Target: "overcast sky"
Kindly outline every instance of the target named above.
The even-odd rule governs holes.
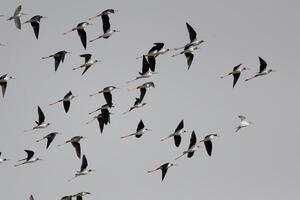
[[[7,45],[0,48],[1,58],[0,74],[9,74],[18,78],[9,82],[5,98],[0,99],[0,113],[1,129],[0,152],[12,161],[1,164],[0,177],[1,199],[28,199],[31,193],[37,199],[52,200],[83,191],[93,193],[84,199],[125,199],[136,200],[167,199],[177,200],[189,198],[211,200],[228,199],[261,200],[297,199],[299,195],[300,162],[299,133],[299,57],[300,36],[299,20],[299,1],[258,0],[248,1],[233,0],[221,1],[161,1],[157,0],[145,1],[98,1],[94,0],[78,1],[65,0],[39,1],[28,0],[20,1],[2,0],[0,12],[6,16],[1,19],[0,42]],[[140,92],[127,90],[144,82],[144,80],[126,84],[128,80],[135,78],[141,69],[141,61],[134,58],[149,50],[154,42],[163,42],[170,48],[181,46],[189,41],[185,22],[190,23],[198,33],[198,38],[206,41],[195,54],[193,64],[188,72],[185,56],[171,57],[174,52],[158,57],[156,68],[159,74],[150,79],[156,83],[157,87],[148,91],[144,100],[148,105],[124,115]],[[188,148],[190,134],[184,134],[180,148],[176,148],[172,139],[161,143],[160,139],[172,133],[182,118],[187,130],[195,130],[198,138],[204,137],[207,133],[216,132],[221,136],[213,141],[213,154],[210,158],[203,148],[197,151],[191,159],[184,157],[177,161],[178,166],[170,169],[162,183],[160,170],[150,175],[145,172],[175,158]],[[121,31],[106,40],[101,39],[89,44],[86,51],[83,47],[76,32],[66,35],[62,33],[108,8],[119,9],[118,13],[110,16],[111,27]],[[90,93],[95,92],[109,85],[119,86],[121,90],[113,92],[113,100],[117,107],[112,110],[111,124],[105,127],[101,136],[97,121],[85,126],[91,117],[88,113],[105,103],[103,96],[88,97]],[[90,166],[95,172],[68,182],[80,167],[81,163],[71,145],[57,146],[75,135],[82,135],[89,138],[81,141],[82,153],[86,155]],[[49,17],[41,21],[39,38],[37,42],[30,24],[23,25],[22,30],[17,30],[13,21],[6,21],[20,3],[24,6],[22,11],[31,15],[20,18],[24,21],[37,14]],[[258,55],[265,59],[269,67],[275,69],[276,73],[247,82],[243,81],[259,69]],[[46,129],[27,133],[22,131],[33,126],[37,116],[37,105],[43,109],[47,121],[54,123]],[[84,62],[78,55],[91,52],[94,58],[102,60],[81,76],[81,71],[71,71]],[[252,69],[242,74],[236,86],[232,90],[232,77],[219,78],[240,63]],[[24,149],[34,150],[44,161],[15,168],[16,161],[25,157]],[[61,104],[49,108],[48,104],[60,99],[70,90],[79,97],[72,101],[69,113],[65,113]],[[54,73],[54,59],[41,60],[41,56],[47,56],[64,49],[72,52]],[[152,132],[141,137],[121,140],[120,136],[134,132],[140,119]],[[86,28],[88,39],[93,39],[102,33],[102,23],[100,19],[95,19],[92,26]],[[56,137],[49,149],[45,150],[46,142],[34,142],[52,131],[58,131],[64,133]],[[255,124],[235,133],[239,114],[243,114]]]

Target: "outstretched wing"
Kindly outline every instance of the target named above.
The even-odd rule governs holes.
[[[104,34],[105,33],[110,30],[110,26],[109,17],[108,15],[103,15],[101,16],[103,25],[102,24],[103,30]]]
[[[142,120],[141,119],[137,127],[137,132],[142,129],[144,128],[144,124]]]
[[[177,132],[183,129],[184,127],[184,122],[182,119],[181,122],[180,122],[175,130],[175,132]]]
[[[39,22],[33,21],[35,22],[31,22],[31,25],[34,31],[34,33],[36,37],[36,39],[38,39],[39,33],[39,25],[40,27]]]
[[[79,142],[71,142],[72,146],[75,148],[76,154],[78,158],[81,158],[81,147]]]
[[[190,41],[191,42],[195,41],[197,36],[197,34],[193,28],[191,26],[191,24],[190,26],[187,22],[186,25],[189,33]]]
[[[85,170],[87,168],[88,164],[87,160],[85,155],[83,155],[82,160],[82,162],[80,170],[81,172]]]
[[[204,141],[205,147],[207,152],[209,156],[211,156],[212,150],[212,144],[211,140],[206,140],[208,141]]]
[[[85,50],[86,48],[87,38],[86,33],[84,29],[77,29],[77,31],[81,41],[84,48]]]
[[[260,68],[260,72],[259,70],[260,74],[262,72],[266,69],[267,65],[267,63],[260,57],[259,56]]]
[[[38,123],[41,124],[45,121],[45,117],[43,112],[39,106],[38,107]]]
[[[24,150],[27,154],[26,162],[27,161],[28,161],[33,157],[34,153],[33,151],[29,150]]]
[[[90,54],[83,54],[79,56],[85,58],[85,63],[87,63],[90,59],[92,55]]]

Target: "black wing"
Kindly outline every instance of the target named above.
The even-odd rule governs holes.
[[[189,70],[192,63],[194,56],[192,53],[185,53],[185,54],[187,61],[188,68]]]
[[[34,33],[36,37],[36,39],[38,39],[39,33],[39,22],[33,21],[35,22],[31,22],[31,25],[34,31]]]
[[[102,15],[101,18],[102,18],[103,28],[103,32],[105,33],[110,30],[110,26],[109,17],[108,15]]]
[[[86,48],[87,38],[86,33],[84,29],[78,29],[77,31],[80,38],[83,46],[84,48],[85,50]]]
[[[67,113],[70,107],[70,103],[72,102],[68,101],[63,101],[63,104],[65,112]]]
[[[205,141],[204,140],[205,147],[207,152],[209,156],[211,156],[212,150],[212,142],[209,140]]]
[[[147,90],[145,89],[147,88],[140,88],[140,99],[139,97],[140,101],[142,101],[145,95]]]
[[[87,66],[89,67],[85,67],[84,71],[82,73],[83,76],[85,73],[91,66]]]
[[[169,163],[166,163],[164,164],[160,167],[162,172],[162,181],[163,181],[166,174],[168,170],[168,167]]]
[[[66,98],[72,95],[72,92],[70,91],[63,97]]]
[[[110,114],[108,109],[101,109],[101,114],[104,124],[108,125],[106,124],[110,123]]]
[[[83,199],[82,196],[78,196],[77,195],[76,200],[82,200]]]
[[[27,154],[26,162],[27,161],[28,161],[33,157],[34,153],[33,151],[29,150],[24,150]]]
[[[178,131],[183,129],[184,127],[184,121],[182,120],[178,125],[176,129],[175,128],[175,132],[179,132]]]
[[[233,66],[233,71],[237,71],[238,69],[242,64],[240,64],[238,65],[234,67]]]
[[[33,195],[30,195],[30,196],[29,200],[34,200]]]
[[[47,144],[46,149],[48,149],[48,148],[54,139],[56,135],[56,133],[50,133],[47,137]]]
[[[156,61],[156,60],[155,56],[148,56],[148,61],[149,67],[153,73],[155,71]]]
[[[83,54],[79,56],[85,58],[85,63],[86,63],[91,59],[92,55],[90,54]]]
[[[43,112],[39,106],[38,107],[38,123],[39,125],[43,123],[45,121],[45,117]]]
[[[0,84],[2,88],[2,93],[3,97],[4,97],[6,90],[7,86],[7,82],[2,82],[4,83],[0,83]]]
[[[75,149],[76,153],[78,158],[81,158],[81,147],[79,142],[71,142],[71,143]]]
[[[112,107],[112,94],[109,92],[104,92],[103,94],[107,104],[108,104],[109,107]]]
[[[1,76],[0,79],[3,79],[9,74],[5,74]]]
[[[55,63],[55,72],[56,72],[61,61],[62,61],[62,57],[54,57]]]
[[[260,57],[259,56],[260,66],[260,72],[259,70],[260,73],[264,71],[266,69],[267,65],[267,63]]]
[[[233,75],[233,79],[234,77],[233,84],[233,89],[238,80],[240,76],[240,73],[236,73],[234,74]]]
[[[197,34],[193,28],[187,23],[186,24],[189,34],[190,40],[190,42],[196,41],[195,40],[197,36]]]
[[[194,155],[194,151],[190,152],[187,154],[188,159],[189,158],[190,158]]]
[[[87,160],[85,155],[83,155],[82,160],[82,162],[80,170],[81,172],[85,170],[87,168],[88,164]]]
[[[175,135],[174,138],[175,146],[178,147],[180,146],[181,140],[181,136],[179,135]]]
[[[154,51],[159,51],[163,48],[164,44],[165,43],[154,43],[154,46],[147,52],[149,53],[156,52]]]
[[[145,56],[143,56],[142,72],[142,74],[146,73],[149,69],[150,66]]]
[[[195,133],[193,130],[190,140],[190,142],[189,149],[196,144],[196,139],[197,141]]]
[[[101,134],[102,134],[105,122],[104,121],[103,117],[98,117],[97,120],[98,121]]]
[[[138,132],[140,130],[144,128],[144,124],[142,120],[141,119],[137,127],[137,129],[136,131]]]
[[[61,200],[72,200],[72,196],[65,196],[60,199]]]

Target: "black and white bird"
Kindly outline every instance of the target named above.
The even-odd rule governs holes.
[[[34,152],[30,150],[23,150],[27,153],[27,157],[18,161],[18,162],[22,162],[14,165],[16,167],[22,165],[36,162],[40,160],[43,160],[37,157],[37,158],[32,157],[34,156]]]
[[[96,170],[88,169],[87,170],[88,164],[88,163],[85,155],[84,154],[82,158],[82,162],[81,166],[80,171],[77,171],[75,175],[72,179],[68,180],[70,181],[80,176],[86,175],[93,171],[94,171]]]
[[[150,81],[148,82],[146,82],[141,85],[138,86],[133,88],[129,88],[128,91],[130,91],[138,89],[138,90],[143,89],[141,88],[147,89],[152,87],[155,88],[155,86],[154,82]]]
[[[143,55],[143,56],[137,57],[136,59],[142,58],[144,56],[151,57],[157,57],[158,55],[162,55],[168,52],[169,51],[171,50],[168,48],[162,48],[164,47],[164,43],[158,42],[157,43],[153,43],[154,45],[148,52],[148,53]]]
[[[205,138],[198,143],[204,142],[205,147],[207,152],[210,157],[212,153],[212,143],[211,141],[213,138],[218,136],[217,134],[213,133],[214,134],[210,134],[204,137]]]
[[[173,133],[162,139],[160,140],[163,141],[169,138],[174,137],[175,146],[178,147],[180,146],[181,140],[181,135],[188,132],[187,130],[184,130],[184,122],[182,119],[181,121],[178,125],[174,132],[175,133]]]
[[[107,104],[102,105],[99,109],[98,107],[97,109],[93,111],[88,113],[90,115],[98,111],[100,111],[104,109],[114,108],[115,106],[115,104],[112,104],[111,107]]]
[[[156,172],[154,171],[161,170],[162,172],[162,181],[163,181],[169,168],[174,167],[172,166],[176,166],[177,165],[169,162],[168,162],[164,164],[156,168],[156,169],[146,171],[149,173]]]
[[[89,18],[89,20],[91,20],[98,17],[102,17],[104,15],[114,14],[119,11],[115,9],[107,9],[103,11],[99,14]]]
[[[136,132],[128,135],[123,136],[120,138],[126,138],[131,136],[135,136],[136,138],[140,138],[141,136],[149,131],[151,131],[151,129],[146,128],[144,125],[143,121],[141,119],[137,127]]]
[[[7,75],[9,74],[5,74],[1,76],[0,79],[0,85],[2,89],[2,93],[3,97],[4,97],[6,90],[7,86],[7,82],[10,80],[15,79],[14,77],[10,76]]]
[[[111,31],[111,27],[109,19],[109,14],[111,13],[115,13],[115,10],[113,9],[109,9],[104,11],[100,14],[100,15],[102,19],[102,22],[103,34],[94,39],[90,40],[90,42],[92,42],[101,38],[107,39],[113,34],[117,32],[119,32],[119,30],[112,29]]]
[[[36,37],[37,40],[39,36],[40,22],[40,20],[43,18],[47,18],[47,17],[39,15],[35,15],[37,16],[33,16],[32,18],[22,24],[30,23],[34,31],[34,33]]]
[[[198,143],[197,140],[195,132],[193,131],[191,135],[190,142],[188,150],[184,151],[183,154],[175,159],[176,160],[185,155],[186,153],[187,155],[187,157],[190,158],[194,155],[194,152],[198,150],[201,146],[199,141]]]
[[[143,101],[139,98],[135,98],[135,101],[133,106],[129,108],[131,109],[127,110],[129,111],[122,113],[125,114],[133,110],[134,109],[140,108],[148,104],[145,102],[141,102]]]
[[[31,129],[26,130],[23,132],[26,132],[37,129],[43,129],[48,127],[51,123],[47,122],[45,122],[45,116],[43,112],[39,106],[38,107],[38,121],[35,121],[36,125],[37,126],[35,126]]]
[[[107,105],[103,105],[100,110],[101,110],[101,113],[96,116],[93,117],[93,119],[85,123],[88,124],[95,120],[96,119],[97,119],[99,126],[101,134],[102,134],[104,127],[104,125],[106,125],[110,123],[110,114],[113,114],[109,112],[108,108],[111,108],[106,104]]]
[[[187,60],[188,70],[190,69],[194,56],[193,52],[198,49],[199,49],[199,47],[194,45],[191,43],[185,46],[183,51],[182,51],[177,54],[172,55],[172,57],[178,56],[179,55],[184,54]]]
[[[113,86],[108,86],[99,91],[95,93],[89,95],[91,96],[95,96],[95,95],[103,93],[105,99],[108,106],[111,107],[112,107],[113,104],[112,99],[112,95],[111,93],[113,90],[120,89],[120,88]]]
[[[0,163],[4,163],[5,162],[10,160],[6,158],[1,158],[2,152],[0,152]]]
[[[63,106],[66,113],[68,112],[70,107],[71,101],[73,99],[78,96],[73,95],[71,91],[69,91],[64,97],[64,98],[53,103],[49,104],[49,106],[51,106],[61,102],[63,102]]]
[[[61,51],[60,51],[52,55],[46,57],[42,57],[42,59],[46,59],[52,57],[54,58],[55,62],[55,72],[56,72],[61,61],[63,64],[65,57],[65,55],[70,53],[72,53],[64,50]]]
[[[88,22],[82,22],[80,23],[76,26],[77,27],[71,29],[71,30],[64,33],[64,35],[65,35],[70,32],[72,32],[76,30],[77,30],[79,36],[82,44],[85,50],[86,48],[87,42],[87,38],[86,31],[83,29],[90,25],[93,25]]]
[[[95,59],[95,60],[91,58],[93,56],[90,54],[83,54],[79,56],[82,57],[85,59],[84,64],[83,64],[80,66],[72,69],[72,70],[76,70],[82,68],[84,68],[84,72],[83,70],[82,75],[93,65],[98,62],[100,62],[100,60]]]
[[[92,193],[88,192],[80,192],[78,193],[73,195],[70,197],[75,197],[76,199],[77,200],[83,200],[83,197]]]
[[[223,76],[220,77],[223,78],[224,78],[230,75],[233,75],[234,80],[233,81],[233,88],[234,88],[239,78],[242,71],[247,70],[250,68],[243,67],[242,64],[240,64],[236,66],[233,69],[233,71]]]
[[[155,72],[155,57],[151,57],[154,59],[147,60],[146,56],[143,56],[142,68],[142,72],[139,72],[139,76],[132,80],[126,82],[129,83],[136,80],[143,78],[148,78],[152,76],[153,74],[157,74],[157,72]]]
[[[20,17],[24,15],[28,15],[24,13],[22,13],[21,9],[22,11],[22,5],[19,5],[15,10],[15,11],[13,15],[13,16],[10,17],[6,20],[14,20],[15,24],[15,26],[19,29],[21,29],[21,22]]]
[[[39,142],[45,139],[47,139],[47,143],[46,148],[47,150],[48,148],[56,136],[57,135],[62,133],[56,132],[52,132],[48,134],[42,138],[38,140],[35,141],[38,142]]]
[[[69,140],[68,140],[64,143],[57,146],[61,146],[68,143],[71,143],[74,148],[75,148],[76,154],[78,158],[81,158],[81,150],[80,141],[81,139],[85,139],[87,137],[79,136],[75,136],[73,137]]]
[[[240,118],[240,123],[238,127],[237,127],[235,132],[237,132],[242,128],[244,128],[250,125],[250,124],[254,124],[253,123],[247,120],[246,121],[246,117],[242,115],[238,115],[239,120]]]
[[[245,79],[245,81],[248,81],[252,79],[257,77],[266,75],[272,72],[276,72],[275,71],[274,69],[267,69],[267,63],[260,57],[259,56],[260,67],[259,72],[258,72],[253,76],[249,78]]]

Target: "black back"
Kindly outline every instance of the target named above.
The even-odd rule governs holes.
[[[112,96],[111,92],[103,92],[103,94],[107,104],[108,104],[109,107],[112,107]]]
[[[204,141],[205,147],[207,152],[209,156],[211,156],[212,150],[212,144],[211,140],[206,140],[208,141]]]
[[[101,16],[102,20],[103,25],[102,23],[103,31],[105,33],[110,30],[110,27],[109,16],[105,14]]]
[[[137,129],[136,131],[138,132],[140,130],[144,128],[144,124],[142,120],[141,119],[137,127]]]
[[[81,41],[84,48],[85,49],[86,49],[87,39],[86,33],[84,29],[77,29],[77,31]]]
[[[45,120],[45,117],[43,112],[39,106],[38,107],[38,124],[37,122],[38,125],[42,124]]]
[[[78,158],[81,158],[81,147],[79,142],[71,142],[72,146],[75,148],[76,154]]]
[[[190,40],[190,42],[192,42],[196,39],[197,35],[197,34],[193,28],[187,23],[186,24],[189,34]]]
[[[260,56],[259,58],[260,64],[260,68],[259,72],[261,73],[262,72],[266,69],[267,65],[267,64]]]
[[[88,164],[87,160],[85,155],[83,155],[82,160],[82,162],[80,170],[81,172],[85,170],[87,168]]]

